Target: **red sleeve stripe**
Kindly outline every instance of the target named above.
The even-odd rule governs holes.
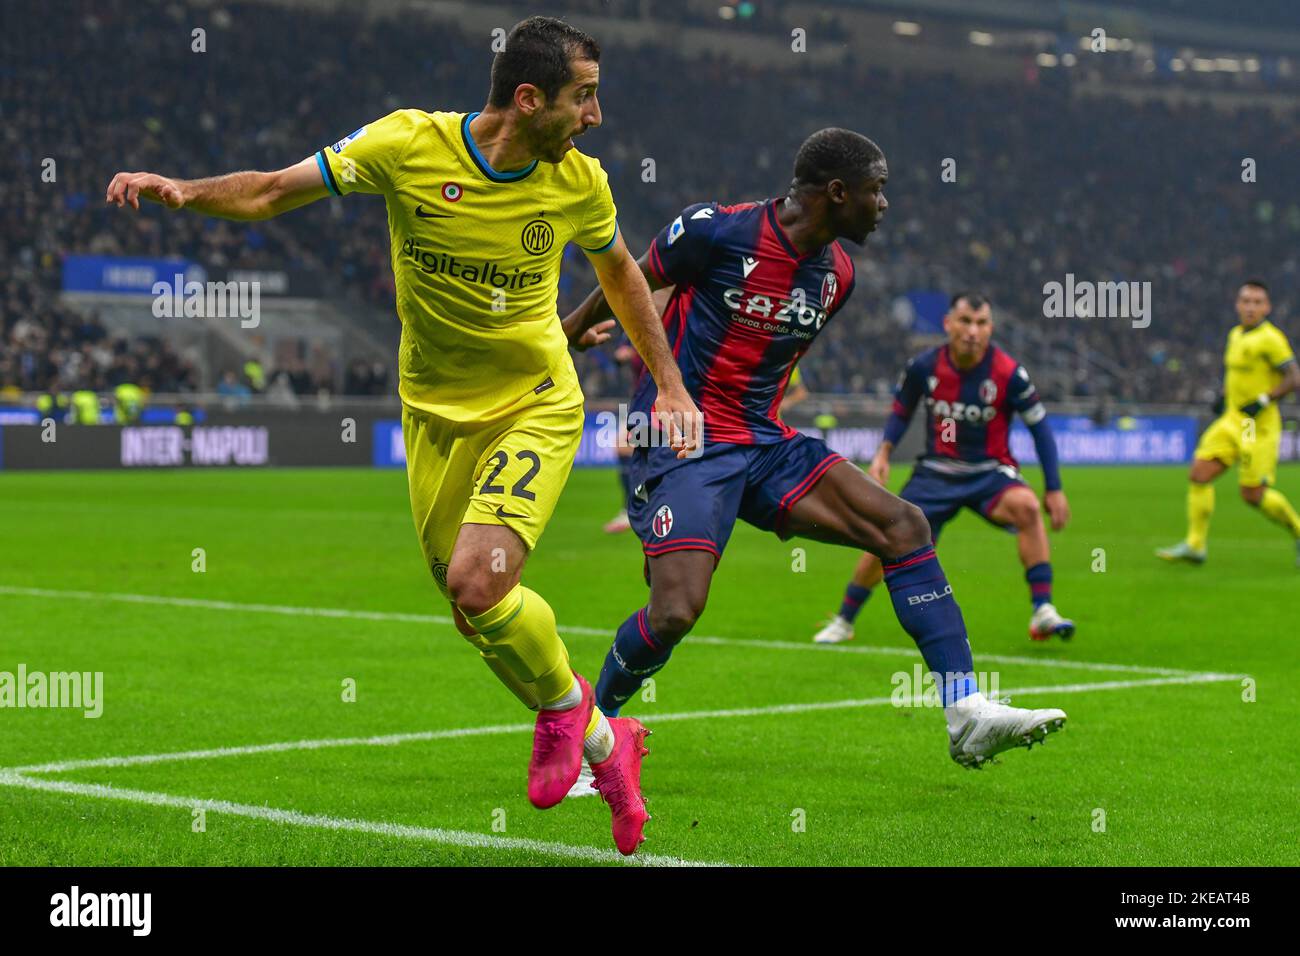
[[[833,307],[828,312],[839,308],[853,289],[855,282],[855,267],[852,260],[836,241],[832,246],[833,257],[835,261],[835,271],[840,281]]]
[[[653,242],[650,247],[649,265],[652,271],[659,280],[667,284],[672,284],[666,275],[660,257],[657,247],[657,242]]]

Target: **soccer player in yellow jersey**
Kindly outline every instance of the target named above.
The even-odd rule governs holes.
[[[1225,373],[1222,415],[1202,434],[1193,457],[1188,494],[1188,535],[1182,543],[1156,551],[1159,557],[1172,561],[1182,560],[1197,564],[1205,562],[1207,537],[1215,499],[1213,481],[1234,463],[1238,464],[1241,497],[1287,531],[1297,540],[1297,564],[1300,568],[1300,514],[1274,485],[1282,423],[1276,401],[1300,387],[1300,367],[1285,334],[1267,319],[1271,309],[1268,289],[1262,281],[1251,279],[1238,290],[1236,310],[1240,324],[1230,331],[1224,358]]]
[[[241,172],[204,180],[177,181],[149,173],[118,173],[109,184],[106,201],[139,209],[140,197],[214,216],[242,220],[268,218],[330,195],[369,193],[385,196],[401,333],[399,383],[413,517],[428,568],[452,607],[458,627],[496,676],[537,715],[527,793],[540,809],[558,804],[577,780],[584,755],[593,768],[596,788],[611,806],[615,843],[625,855],[636,851],[647,818],[639,779],[645,729],[635,720],[602,716],[587,680],[572,671],[549,604],[520,583],[521,568],[551,517],[583,434],[583,398],[556,309],[561,252],[570,241],[582,248],[661,392],[656,409],[672,447],[684,458],[698,446],[700,421],[666,341],[646,280],[623,244],[606,175],[597,161],[576,151],[572,138],[602,123],[597,94],[600,49],[591,37],[554,18],[534,17],[515,25],[493,63],[489,101],[481,112],[466,114],[402,109],[371,123],[295,165],[275,172]],[[606,338],[610,321],[589,330],[580,347]]]

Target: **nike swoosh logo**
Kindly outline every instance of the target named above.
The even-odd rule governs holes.
[[[526,518],[528,515],[511,513],[505,511],[503,506],[499,505],[496,511],[497,516],[503,518]]]
[[[432,212],[424,212],[422,204],[416,206],[415,213],[418,218],[453,218],[452,214]]]

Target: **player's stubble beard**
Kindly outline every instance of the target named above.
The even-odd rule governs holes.
[[[573,122],[561,112],[548,106],[537,117],[528,135],[531,151],[543,161],[553,164],[561,163],[565,157],[568,140],[572,134]]]

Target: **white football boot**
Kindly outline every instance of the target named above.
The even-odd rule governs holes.
[[[1032,640],[1046,640],[1055,635],[1067,640],[1073,637],[1075,630],[1074,622],[1061,616],[1052,603],[1044,603],[1035,609],[1029,625],[1029,635]]]
[[[1015,747],[1032,748],[1033,744],[1043,742],[1049,733],[1062,730],[1068,716],[1060,709],[1026,709],[1012,707],[1000,702],[987,700],[983,694],[975,693],[944,710],[949,725],[950,753],[954,761],[969,769],[979,769],[1000,753]]]
[[[852,640],[854,636],[854,630],[853,625],[837,614],[820,630],[813,637],[814,642],[820,644],[836,644]]]
[[[599,792],[593,787],[595,776],[585,756],[582,761],[579,776],[567,794],[567,798],[574,798],[594,795]]]
[[[617,534],[629,530],[631,526],[627,511],[625,509],[619,511],[614,517],[603,526],[604,533],[611,534]]]
[[[1204,564],[1206,560],[1206,549],[1197,550],[1190,547],[1184,540],[1173,546],[1159,549],[1155,552],[1158,557],[1169,562],[1184,561],[1197,565]]]

